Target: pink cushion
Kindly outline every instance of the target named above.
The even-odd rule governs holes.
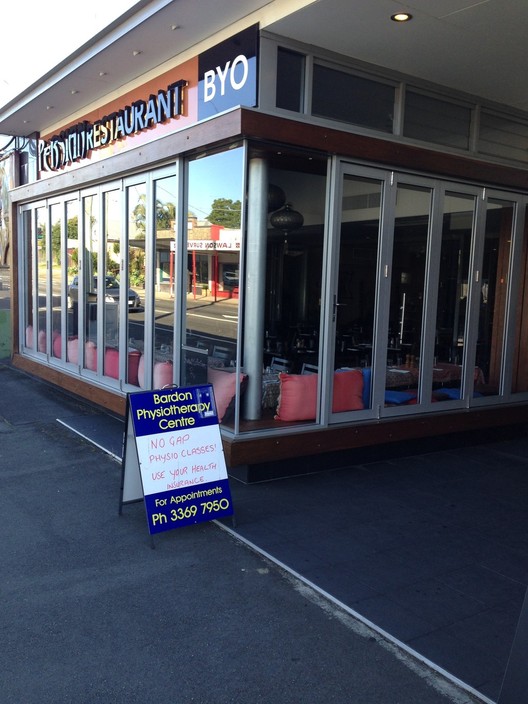
[[[280,391],[279,401],[275,417],[275,420],[288,421],[315,420],[317,407],[317,392],[318,374],[298,375],[279,373]],[[362,397],[363,387],[363,376],[360,370],[352,370],[350,371],[334,373],[332,412],[336,413],[351,410],[359,410],[364,408]]]
[[[78,350],[79,348],[79,339],[75,337],[67,340],[67,360],[74,364],[78,364],[79,358]]]
[[[173,364],[167,360],[163,362],[157,362],[154,364],[153,381],[153,388],[157,389],[169,385],[173,385]]]
[[[342,371],[334,373],[333,397],[332,412],[336,413],[351,410],[360,410],[364,408],[362,397],[363,391],[363,373],[359,370]]]
[[[46,353],[46,334],[45,330],[40,330],[38,334],[38,351],[42,353]]]
[[[58,358],[62,357],[61,356],[62,350],[62,339],[60,333],[54,330],[53,335],[53,355]]]
[[[87,341],[85,345],[85,368],[93,371],[97,371],[97,348],[95,343],[91,341]]]
[[[280,392],[279,401],[275,417],[276,420],[287,421],[314,420],[316,419],[318,374],[304,375],[299,375],[279,373],[280,387]]]
[[[167,360],[163,362],[157,362],[154,364],[153,379],[153,388],[158,389],[173,384],[173,364]],[[144,355],[141,356],[138,362],[137,375],[137,382],[140,388],[145,388],[145,370]]]
[[[143,389],[145,388],[144,377],[144,356],[145,355],[141,354],[138,365],[138,383],[139,387]]]
[[[26,329],[25,339],[25,343],[27,348],[32,348],[33,344],[33,329],[32,325],[28,325]]]
[[[217,411],[218,421],[222,422],[231,404],[235,400],[237,376],[236,373],[213,368],[208,368],[207,378],[208,382],[212,384]],[[240,385],[247,379],[246,375],[241,373],[240,376]]]
[[[142,356],[140,352],[136,350],[131,350],[128,354],[128,364],[127,383],[137,386],[139,385],[138,376],[139,363]]]
[[[108,348],[105,350],[104,369],[104,374],[109,377],[116,379],[120,378],[119,377],[119,351],[114,348]]]

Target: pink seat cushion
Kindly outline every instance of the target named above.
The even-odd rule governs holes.
[[[361,370],[352,370],[334,373],[333,396],[332,412],[337,413],[352,410],[360,410],[364,408],[363,397],[363,386],[364,382]]]
[[[58,358],[62,357],[61,356],[62,348],[62,338],[60,333],[54,330],[53,335],[53,355]]]
[[[316,420],[318,374],[304,375],[300,375],[281,373],[279,374],[280,386],[280,394],[275,419],[285,421]]]
[[[79,339],[75,337],[67,340],[67,360],[75,365],[79,363]]]
[[[167,360],[163,362],[157,362],[154,364],[153,381],[153,386],[155,389],[162,388],[165,386],[173,384],[173,364]]]
[[[46,334],[45,330],[40,330],[38,334],[38,351],[42,353],[46,353]]]
[[[92,371],[97,371],[97,347],[95,343],[91,341],[87,341],[85,345],[85,368]]]
[[[136,350],[131,350],[128,354],[128,364],[127,383],[137,386],[139,385],[138,376],[139,363],[142,356],[140,352]]]
[[[144,356],[145,355],[141,354],[138,365],[138,383],[139,387],[143,389],[145,388],[144,375],[144,367],[145,365],[144,360]]]
[[[104,370],[104,374],[109,377],[116,379],[120,378],[119,377],[119,351],[114,348],[107,348],[105,351]]]
[[[275,417],[275,420],[290,421],[315,420],[317,409],[317,392],[318,374],[299,375],[279,373],[280,391],[279,401]],[[334,373],[332,412],[336,413],[352,410],[359,410],[364,408],[362,397],[363,389],[363,376],[360,370],[347,371]]]
[[[214,396],[217,409],[217,414],[219,422],[225,419],[234,408],[237,376],[235,372],[212,368],[208,368],[207,378],[209,383],[213,385]],[[240,384],[242,385],[246,379],[246,375],[241,373],[240,376]]]

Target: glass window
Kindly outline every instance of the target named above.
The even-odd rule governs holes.
[[[155,320],[154,339],[155,354],[157,363],[172,364],[174,339],[174,262],[176,246],[176,175],[154,180],[154,201],[156,210],[155,227],[155,275],[154,298],[154,316]],[[145,286],[145,275],[143,271],[142,282],[138,280],[137,285]]]
[[[392,134],[393,128],[395,89],[391,85],[360,77],[356,75],[318,64],[314,64],[312,110],[313,115],[332,119],[367,127]]]
[[[514,355],[512,392],[517,393],[528,392],[528,210],[527,208],[521,258],[519,291],[516,303],[515,314],[516,325],[515,326],[515,342]]]
[[[117,190],[102,193],[103,208],[104,246],[103,254],[105,263],[99,268],[97,286],[102,285],[103,289],[101,293],[103,312],[102,345],[104,350],[103,363],[103,374],[115,379],[119,379],[119,340],[120,298],[124,294],[120,276],[121,254],[121,191]],[[126,281],[124,281],[124,290],[126,293]],[[102,281],[98,282],[101,276]]]
[[[34,223],[35,212],[32,210],[26,210],[23,214],[23,241],[24,245],[23,256],[23,260],[24,272],[23,276],[24,286],[24,304],[22,324],[25,333],[24,338],[24,344],[29,349],[34,350],[36,340],[33,333],[34,329],[33,321],[34,319],[34,292],[33,288],[34,276],[35,252],[38,248]]]
[[[526,162],[528,157],[528,124],[520,121],[481,110],[480,120],[478,149],[480,153],[512,160]]]
[[[66,361],[71,361],[68,356],[68,341],[71,341],[78,334],[78,309],[77,312],[77,318],[74,317],[71,298],[69,292],[69,284],[74,276],[78,277],[79,269],[79,244],[78,201],[68,201],[66,205],[67,235],[67,280],[68,284],[67,299],[67,319]]]
[[[431,193],[430,189],[402,184],[398,186],[396,204],[390,301],[389,306],[389,328],[385,403],[387,406],[398,405],[398,392],[403,391],[416,393],[420,385],[420,378],[423,370],[420,361],[422,338],[423,307],[426,293],[425,289],[426,259],[428,240]]]
[[[499,393],[502,365],[503,346],[506,312],[514,207],[513,203],[490,199],[487,205],[484,247],[481,277],[478,322],[478,334],[476,354],[477,373],[475,377],[475,389],[490,395],[495,395]]]
[[[470,195],[447,193],[445,200],[440,258],[438,299],[437,306],[435,350],[433,376],[436,400],[443,401],[455,398],[460,392],[466,335],[467,310],[470,276],[470,257],[475,205],[475,198]]]
[[[237,148],[196,160],[188,163],[187,226],[187,282],[184,306],[185,331],[183,336],[182,365],[182,384],[202,383],[208,379],[216,384],[215,394],[220,419],[225,423],[232,422],[234,416],[227,409],[235,393],[236,375],[229,378],[225,374],[234,374],[237,360],[237,343],[239,324],[239,288],[230,272],[240,272],[241,231],[243,171],[243,149]],[[232,393],[226,399],[226,392],[220,397],[221,379],[227,379]]]
[[[48,298],[47,294],[48,278],[48,252],[49,230],[47,225],[48,221],[48,211],[45,207],[37,209],[37,311],[36,350],[42,353],[47,353],[47,347],[46,323],[47,315],[47,304]]]
[[[405,137],[453,147],[466,150],[469,148],[469,141],[472,110],[467,107],[412,91],[407,89],[405,97],[405,112],[403,133]]]
[[[382,207],[382,181],[345,174],[341,206],[341,226],[339,256],[338,287],[334,310],[336,322],[335,356],[334,369],[356,371],[363,368],[362,379],[363,391],[361,401],[355,409],[372,408],[372,373],[373,347],[375,342],[378,253]],[[336,382],[341,378],[336,376],[334,384],[333,412],[355,410],[350,406],[338,407]]]
[[[61,359],[62,317],[62,276],[63,250],[63,225],[62,212],[63,208],[62,204],[54,204],[50,206],[51,229],[51,289],[52,303],[51,307],[52,343],[52,355]]]
[[[99,267],[99,215],[98,208],[99,200],[97,195],[87,195],[83,200],[84,255],[82,263],[82,276],[74,277],[70,286],[70,297],[74,304],[74,314],[77,306],[79,318],[79,333],[86,333],[79,336],[79,345],[81,345],[84,337],[85,342],[82,356],[83,360],[83,368],[90,371],[97,371],[97,326],[98,316],[97,283],[98,273],[104,275],[104,261],[102,267]],[[78,349],[79,362],[82,350]],[[82,330],[82,321],[86,327]]]
[[[299,53],[279,47],[277,54],[276,107],[298,112],[303,112],[304,78],[305,56]]]

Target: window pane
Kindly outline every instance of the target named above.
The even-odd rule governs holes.
[[[47,224],[47,209],[38,207],[37,212],[37,307],[38,311],[37,324],[37,351],[44,353],[47,351],[46,334],[47,281],[48,283],[47,257],[47,253],[49,234]]]
[[[388,85],[316,64],[315,63],[313,81],[312,114],[374,129],[389,133],[393,132],[394,94],[394,88]]]
[[[51,272],[52,294],[52,352],[54,356],[61,357],[60,340],[56,347],[54,343],[56,338],[61,338],[62,330],[61,308],[62,304],[62,261],[63,243],[62,220],[62,205],[56,204],[50,206],[51,228]]]
[[[409,393],[416,394],[419,384],[422,367],[419,356],[421,351],[426,258],[428,236],[431,193],[429,189],[400,185],[397,192],[389,318],[389,335],[387,355],[387,378],[385,403],[392,406],[399,402],[398,392],[404,389]]]
[[[480,121],[478,151],[484,154],[525,162],[528,158],[528,124],[517,121],[482,111]]]
[[[34,317],[33,281],[34,281],[34,261],[35,252],[38,246],[34,225],[34,218],[35,214],[33,210],[23,212],[24,224],[24,248],[23,252],[24,272],[24,291],[23,298],[24,312],[23,325],[25,332],[25,346],[29,349],[33,349],[35,342],[33,333],[34,327],[33,323]]]
[[[163,364],[171,363],[173,359],[174,321],[174,273],[176,206],[176,176],[155,180],[155,201],[156,215],[155,238],[155,264],[154,311],[155,320],[154,341],[156,361]],[[145,278],[143,273],[143,288]]]
[[[85,249],[83,263],[83,278],[74,278],[70,291],[70,297],[80,300],[81,290],[80,286],[83,285],[83,297],[85,328],[86,336],[85,340],[83,365],[86,370],[97,371],[97,288],[99,233],[98,208],[98,198],[94,196],[88,196],[83,199],[83,224],[85,241],[84,245]],[[104,263],[100,270],[104,273]]]
[[[469,148],[469,141],[471,112],[469,108],[407,90],[405,100],[404,136],[411,138],[466,150]]]
[[[304,73],[305,59],[304,55],[282,48],[278,48],[277,59],[276,107],[298,112],[302,112],[302,105],[304,89]]]
[[[126,226],[127,240],[121,243],[122,248],[128,245],[127,260],[127,268],[121,277],[119,285],[125,300],[125,308],[128,349],[125,354],[126,382],[136,386],[139,385],[139,376],[143,377],[141,383],[146,387],[149,382],[150,370],[139,369],[140,353],[144,351],[145,345],[145,317],[143,313],[145,301],[145,262],[146,244],[149,230],[148,219],[152,210],[152,203],[147,203],[147,190],[146,183],[140,183],[127,187],[127,221]],[[119,214],[116,209],[114,217],[117,229],[121,230]],[[168,376],[170,377],[166,383],[172,383],[172,365]],[[153,383],[154,389],[160,386],[154,378]]]
[[[242,179],[242,148],[228,151],[189,162],[188,183],[187,273],[188,277],[185,318],[184,348],[182,352],[182,384],[195,383],[197,370],[203,376],[203,361],[200,355],[208,359],[208,376],[212,378],[211,368],[221,369],[230,368],[233,373],[236,363],[239,305],[239,288],[237,279],[240,269]],[[234,419],[226,416],[223,423]]]
[[[461,385],[465,338],[466,312],[469,289],[470,252],[473,226],[475,199],[471,196],[453,194],[447,193],[443,222],[436,327],[435,356],[433,374],[433,380],[439,391],[443,388],[456,390],[445,391],[444,396],[436,392],[435,399],[444,401],[454,397]]]
[[[79,231],[78,222],[78,205],[77,201],[71,201],[66,204],[67,232],[67,253],[68,265],[67,280],[69,284],[73,276],[78,276],[79,247],[78,238]],[[67,301],[68,305],[67,320],[67,338],[70,339],[77,335],[78,331],[78,320],[74,316],[68,289],[68,294]],[[66,360],[69,361],[67,353],[66,348]],[[78,306],[77,308],[77,317],[78,315]]]
[[[370,372],[372,366],[375,322],[377,269],[382,203],[382,182],[369,179],[346,175],[343,184],[342,213],[339,261],[339,279],[336,312],[337,319],[334,369],[363,367],[364,392],[362,402],[365,408],[372,408],[372,376]]]
[[[528,211],[527,214],[523,242],[521,259],[519,291],[515,312],[516,320],[515,348],[514,357],[512,391],[516,393],[528,392]]]

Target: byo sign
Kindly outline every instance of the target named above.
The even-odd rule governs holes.
[[[240,54],[232,61],[227,61],[223,68],[219,65],[213,70],[209,70],[204,73],[203,84],[203,98],[204,102],[209,102],[217,97],[217,91],[220,97],[226,96],[226,90],[230,88],[235,91],[241,90],[245,85],[247,81],[249,73],[249,67],[248,60],[245,55]]]

